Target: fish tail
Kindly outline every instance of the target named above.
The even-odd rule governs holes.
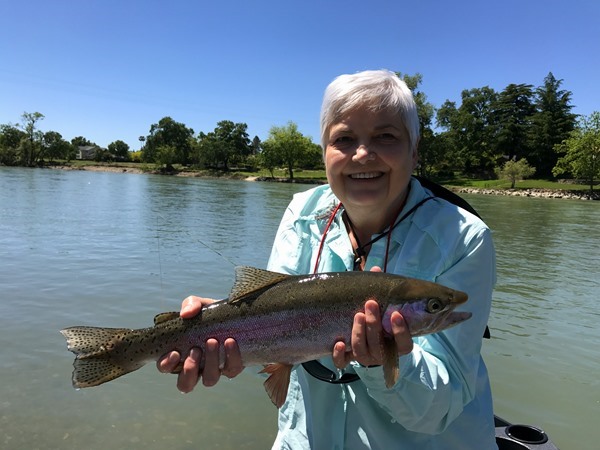
[[[140,361],[135,358],[128,358],[125,352],[127,346],[119,345],[132,330],[116,328],[103,328],[78,326],[65,329],[60,331],[67,340],[67,348],[76,355],[74,362],[74,369],[72,377],[72,383],[74,388],[82,388],[96,386],[109,381],[136,370],[144,365],[144,361]]]

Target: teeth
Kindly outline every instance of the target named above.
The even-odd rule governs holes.
[[[350,177],[354,179],[370,179],[379,177],[382,174],[379,172],[370,172],[368,173],[361,173],[351,174]]]

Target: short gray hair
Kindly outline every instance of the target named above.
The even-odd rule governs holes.
[[[330,126],[344,119],[349,112],[362,107],[366,107],[373,111],[388,110],[398,112],[408,132],[411,151],[415,150],[418,143],[420,125],[416,105],[412,94],[406,83],[393,72],[386,70],[372,70],[350,74],[340,75],[331,82],[325,91],[322,105],[320,122],[321,126],[321,143],[324,150],[326,149]]]

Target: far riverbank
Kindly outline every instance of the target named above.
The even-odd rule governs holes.
[[[312,184],[324,184],[326,180],[316,179],[297,178],[292,180],[288,178],[279,177],[271,178],[272,177],[247,176],[235,173],[227,174],[220,174],[203,171],[176,171],[167,173],[157,170],[143,170],[138,168],[127,166],[90,165],[80,166],[71,166],[61,165],[59,166],[48,166],[48,168],[64,170],[72,170],[137,174],[157,174],[186,177],[222,178],[237,179],[249,181],[281,182],[285,183]],[[600,200],[600,192],[595,192],[591,196],[589,191],[561,189],[499,189],[464,187],[460,187],[449,185],[444,185],[449,189],[459,194],[463,193],[470,194],[493,195],[555,199],[588,200]]]

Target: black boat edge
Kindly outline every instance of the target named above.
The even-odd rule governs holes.
[[[546,433],[541,429],[531,425],[513,424],[495,415],[495,431],[496,441],[499,450],[559,450],[557,446],[551,441]]]

